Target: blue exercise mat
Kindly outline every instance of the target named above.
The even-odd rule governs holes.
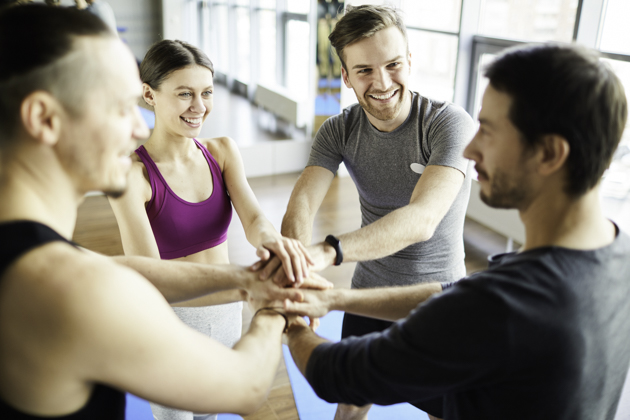
[[[283,346],[284,358],[300,420],[333,420],[337,404],[331,404],[319,398],[314,392],[295,364],[287,346]],[[373,405],[368,416],[370,420],[428,420],[427,414],[413,406],[406,403],[386,406]],[[335,342],[340,341],[343,312],[333,311],[321,319],[321,323],[316,334]]]
[[[125,420],[154,420],[149,403],[142,399],[131,394],[127,393],[126,396],[126,407]]]

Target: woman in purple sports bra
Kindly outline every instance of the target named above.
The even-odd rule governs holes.
[[[287,277],[299,281],[307,275],[310,259],[305,249],[298,241],[281,236],[263,214],[246,179],[241,157],[234,141],[227,137],[197,139],[204,121],[213,107],[213,64],[201,50],[182,41],[164,40],[152,45],[140,67],[144,101],[154,108],[156,121],[154,131],[146,143],[136,150],[127,192],[120,198],[110,201],[118,222],[125,254],[212,264],[228,264],[227,231],[232,215],[232,204],[242,223],[248,240],[256,249],[257,256],[264,261],[272,255],[280,256]],[[179,317],[190,326],[231,347],[241,337],[241,314],[243,297],[239,291],[226,291],[172,306]],[[193,420],[193,413],[152,405],[154,416],[159,420]],[[198,415],[194,418],[212,419],[214,415]]]

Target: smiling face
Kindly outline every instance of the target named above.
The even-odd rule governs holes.
[[[131,165],[130,155],[136,147],[136,141],[147,137],[150,132],[139,113],[137,105],[141,92],[141,85],[135,60],[126,46],[117,38],[97,38],[87,37],[77,41],[78,48],[82,48],[83,63],[91,63],[76,71],[93,71],[91,75],[94,82],[85,92],[84,106],[79,116],[64,115],[63,133],[60,140],[55,146],[61,164],[74,181],[79,195],[91,190],[102,191],[109,195],[120,196],[127,187],[127,178]]]
[[[156,118],[156,130],[161,130],[175,137],[193,138],[198,136],[203,124],[213,107],[213,77],[211,71],[205,67],[197,65],[191,65],[172,72],[155,91],[145,83],[143,96],[148,104],[154,107]]]
[[[407,83],[410,72],[410,56],[404,36],[397,27],[393,26],[377,32],[372,36],[353,43],[345,47],[342,52],[347,69],[342,68],[343,79],[346,86],[353,89],[359,102],[371,123],[378,129],[382,131],[392,131],[403,123],[407,117],[411,106],[411,98],[407,88]]]
[[[482,106],[479,116],[480,128],[464,152],[464,156],[474,161],[477,172],[480,189],[480,197],[487,205],[497,208],[515,208],[524,211],[534,196],[531,175],[536,172],[531,158],[533,154],[531,150],[527,149],[521,137],[522,135],[511,122],[508,115],[512,101],[508,94],[498,91],[489,84],[483,96]]]

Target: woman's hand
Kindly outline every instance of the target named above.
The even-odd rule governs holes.
[[[279,235],[266,235],[262,243],[257,249],[256,254],[261,259],[250,268],[254,271],[260,271],[260,280],[265,280],[269,278],[282,267],[282,276],[275,275],[277,282],[283,285],[290,284],[301,285],[308,276],[310,272],[310,267],[315,263],[302,243],[294,239],[283,237]]]

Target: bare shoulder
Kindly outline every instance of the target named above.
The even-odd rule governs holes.
[[[6,274],[9,284],[16,284],[17,297],[30,299],[33,303],[57,313],[69,315],[73,310],[89,309],[100,300],[107,297],[112,291],[118,294],[134,289],[152,289],[150,283],[136,272],[117,263],[107,257],[97,254],[83,251],[63,242],[52,242],[31,251],[15,263]]]
[[[152,193],[151,185],[147,168],[140,158],[134,153],[131,157],[132,163],[128,177],[127,193],[123,197],[128,197],[132,196],[137,198],[141,198],[143,202],[147,202],[151,199]]]
[[[60,356],[68,352],[72,342],[85,335],[86,331],[98,331],[100,325],[105,324],[113,312],[121,311],[131,299],[120,297],[139,296],[164,300],[156,289],[144,278],[132,270],[117,264],[107,257],[82,251],[64,242],[52,242],[27,253],[8,269],[3,276],[0,296],[1,318],[7,322],[0,321],[2,336],[11,335],[10,330],[19,329],[18,341],[28,346],[39,346],[46,349],[51,354],[58,352]]]
[[[199,140],[210,152],[223,170],[226,161],[228,161],[236,155],[234,154],[239,154],[238,147],[233,139],[224,135],[223,137],[218,137]]]

